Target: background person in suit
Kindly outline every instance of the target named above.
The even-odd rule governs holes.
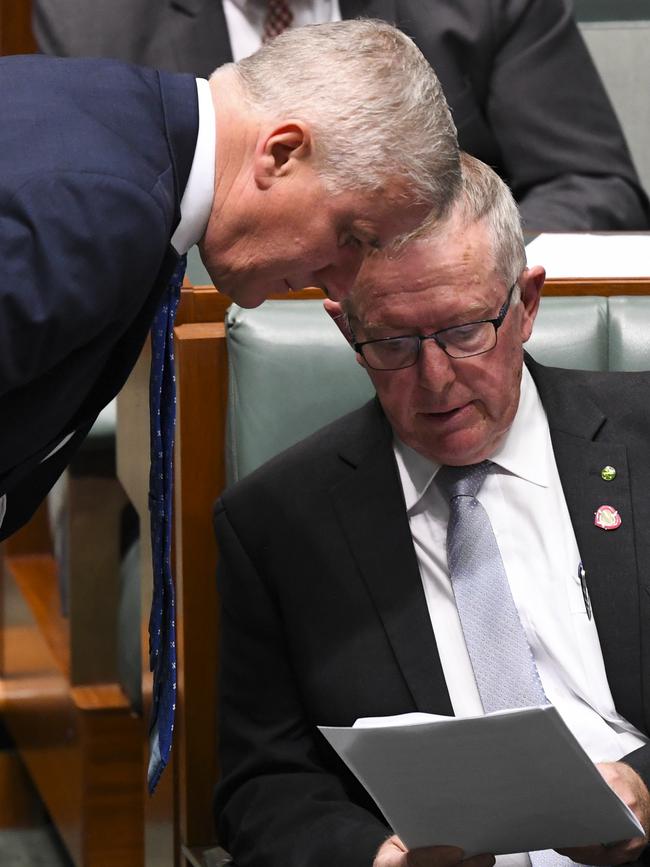
[[[546,695],[605,776],[650,831],[649,676],[647,598],[643,585],[650,549],[646,528],[650,519],[648,374],[591,373],[546,368],[524,357],[523,346],[531,333],[545,276],[542,267],[527,268],[517,210],[507,189],[489,168],[464,157],[464,189],[447,220],[394,256],[370,256],[345,307],[359,359],[372,379],[378,398],[298,444],[226,491],[216,509],[222,605],[220,731],[223,778],[217,789],[216,812],[222,844],[246,867],[449,865],[462,854],[437,847],[408,857],[371,800],[315,729],[317,725],[351,726],[356,719],[416,711],[469,716],[483,713],[481,685],[471,662],[444,552],[449,508],[437,482],[440,465],[473,465],[488,458],[494,463],[478,494],[494,529],[511,592]],[[597,845],[566,853],[582,864],[619,864],[640,858],[646,837],[605,848]],[[601,504],[613,503],[623,517],[619,529],[605,533],[593,520]],[[580,562],[588,575],[589,611],[577,576]],[[617,478],[608,482],[600,470],[614,465]],[[522,867],[530,863],[525,853],[508,862]],[[485,652],[493,664],[497,655],[488,642]],[[428,335],[422,342],[403,336]]]
[[[568,0],[431,0],[289,0],[294,25],[365,16],[388,20],[410,35],[435,69],[452,110],[461,148],[493,166],[512,188],[528,230],[579,230],[646,229],[650,224],[650,209],[631,161],[619,124],[575,23]],[[117,57],[165,69],[205,75],[220,64],[243,57],[260,45],[265,19],[266,0],[92,0],[34,0],[34,30],[40,48],[47,53],[66,56],[91,55]]]
[[[0,539],[23,525],[61,473],[102,408],[116,395],[134,364],[180,254],[198,240],[205,265],[218,285],[247,307],[259,304],[271,292],[319,285],[335,298],[345,294],[367,252],[414,228],[433,210],[444,207],[460,178],[454,129],[438,82],[415,45],[390,25],[345,21],[328,27],[290,31],[241,64],[220,69],[209,83],[191,76],[159,73],[110,61],[61,60],[37,56],[0,60],[0,104],[5,121],[0,132],[0,390]],[[347,51],[351,40],[362,47],[353,56]],[[355,81],[355,98],[343,99]]]

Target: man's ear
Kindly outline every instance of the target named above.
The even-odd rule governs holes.
[[[521,325],[521,335],[523,344],[530,338],[533,328],[534,321],[538,312],[542,289],[545,281],[545,269],[539,265],[524,270],[518,281],[521,293],[522,316]]]
[[[299,120],[287,122],[261,131],[255,153],[255,163],[254,168],[255,180],[258,186],[263,189],[270,187],[277,179],[285,176],[292,170],[299,160],[303,160],[309,157],[312,153],[313,148],[311,130],[308,124]]]
[[[343,311],[340,303],[328,298],[324,300],[324,308],[348,343],[352,345],[354,341],[354,337],[349,326],[349,321],[347,316]]]

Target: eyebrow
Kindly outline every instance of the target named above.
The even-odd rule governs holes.
[[[435,328],[433,331],[428,328],[419,328],[413,325],[396,326],[396,325],[384,322],[361,323],[357,318],[356,321],[361,328],[369,334],[388,330],[400,332],[394,336],[407,336],[408,332],[424,334],[430,334],[456,327],[461,327],[475,322],[484,321],[490,318],[490,312],[486,305],[475,305],[474,312],[468,311],[460,316],[454,318],[458,320],[453,324]],[[353,314],[349,314],[349,319],[356,318]]]

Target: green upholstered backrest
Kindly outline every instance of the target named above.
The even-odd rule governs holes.
[[[543,297],[531,338],[526,346],[527,351],[539,362],[551,366],[589,370],[606,370],[608,366],[607,320],[608,316],[607,297],[570,297]]]
[[[609,369],[635,371],[650,369],[650,296],[614,296],[609,299]]]
[[[321,301],[297,300],[293,301],[269,301],[252,311],[232,306],[226,318],[229,378],[226,464],[229,481],[237,480],[268,459],[337,417],[359,406],[374,394],[369,378],[355,360],[355,355],[325,311]]]
[[[281,451],[337,417],[361,405],[374,393],[368,377],[356,362],[354,354],[322,308],[321,301],[270,301],[252,311],[232,306],[226,320],[229,363],[229,398],[226,455],[229,481],[235,481]],[[540,362],[555,366],[594,370],[650,368],[650,298],[625,296],[609,299],[602,297],[543,297],[532,337],[526,348]]]

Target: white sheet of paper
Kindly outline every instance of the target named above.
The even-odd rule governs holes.
[[[546,269],[547,278],[629,278],[650,276],[650,234],[633,234],[621,233],[609,235],[582,233],[575,234],[543,233],[530,242],[526,248],[528,266],[541,265]]]
[[[319,727],[321,732],[372,796],[393,829],[409,848],[438,844],[460,846],[468,857],[480,853],[504,854],[618,841],[644,833],[631,811],[608,786],[552,705],[541,707],[509,710],[478,717],[461,718],[416,714],[358,721],[354,727]]]

